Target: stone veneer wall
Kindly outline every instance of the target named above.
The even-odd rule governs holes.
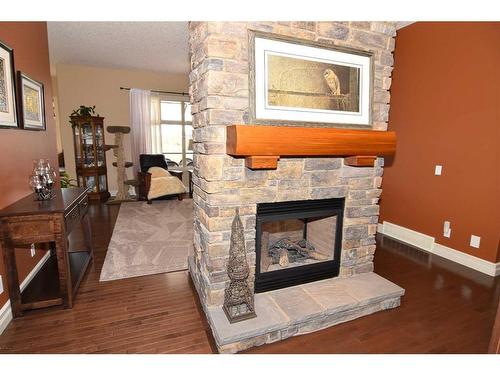
[[[194,131],[194,190],[195,252],[190,261],[190,271],[204,307],[222,305],[224,289],[228,280],[225,268],[228,254],[231,223],[238,206],[244,226],[248,259],[252,272],[252,286],[255,266],[255,216],[257,203],[295,200],[346,197],[340,277],[373,271],[373,258],[375,250],[375,238],[379,209],[378,203],[383,170],[383,159],[378,159],[374,168],[359,168],[344,166],[342,158],[287,158],[279,161],[277,170],[250,170],[244,167],[244,159],[231,157],[225,154],[226,125],[248,123],[249,97],[248,34],[249,30],[273,33],[306,40],[313,40],[336,46],[346,46],[373,52],[375,72],[372,111],[373,129],[383,131],[387,129],[393,56],[396,28],[394,22],[189,22],[189,40],[191,56],[190,91]]]

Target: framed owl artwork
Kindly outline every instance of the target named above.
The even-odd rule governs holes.
[[[270,123],[295,125],[310,124],[329,126],[371,128],[371,105],[373,85],[373,63],[371,53],[306,41],[291,40],[271,34],[253,33],[250,36],[250,91],[250,122],[255,123]]]

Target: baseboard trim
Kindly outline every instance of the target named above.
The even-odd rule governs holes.
[[[0,334],[2,334],[5,329],[13,318],[12,315],[11,304],[9,299],[0,310]],[[22,282],[20,286],[21,293],[22,292],[50,257],[50,250],[46,252],[46,253]]]
[[[500,263],[494,263],[484,260],[445,246],[437,243],[435,243],[433,249],[433,253],[447,259],[451,260],[455,262],[469,267],[491,276],[496,276],[500,274],[500,271],[497,275],[497,271],[499,268]]]
[[[412,230],[389,222],[384,221],[382,225],[382,229],[381,233],[422,249],[431,252],[434,244],[434,238],[418,232]]]
[[[378,232],[380,233],[409,244],[431,253],[476,270],[493,277],[500,275],[500,262],[496,263],[493,263],[448,247],[435,242],[435,238],[413,230],[385,221],[381,224],[379,223],[377,227]]]
[[[0,310],[0,333],[1,335],[12,319],[12,314],[10,300],[8,300]]]

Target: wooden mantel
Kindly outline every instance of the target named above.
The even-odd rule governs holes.
[[[304,127],[254,125],[232,125],[227,127],[226,148],[227,154],[240,157],[245,157],[247,167],[253,169],[276,169],[279,157],[299,157],[322,156],[345,157],[345,164],[355,166],[373,166],[377,156],[387,156],[395,154],[396,144],[396,132],[364,130]]]

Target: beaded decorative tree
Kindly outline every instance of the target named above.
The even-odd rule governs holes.
[[[254,303],[254,295],[248,284],[249,268],[246,257],[245,243],[243,226],[239,214],[239,210],[237,207],[235,217],[232,223],[230,244],[229,253],[229,260],[227,266],[227,272],[231,282],[225,291],[223,309],[230,323],[234,323],[240,321],[256,317]]]

